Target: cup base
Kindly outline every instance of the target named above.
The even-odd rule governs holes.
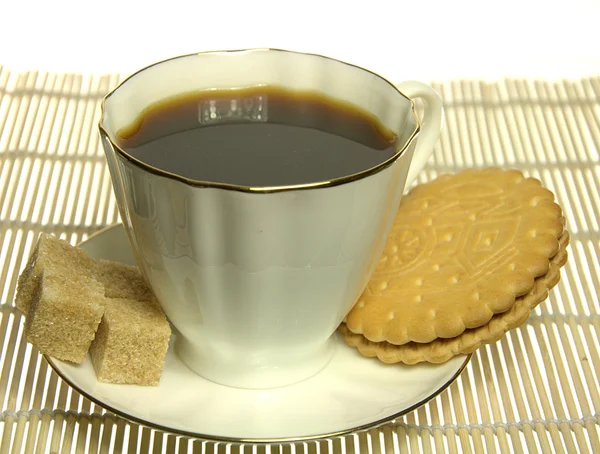
[[[269,358],[269,363],[237,358],[224,362],[222,357],[217,358],[199,352],[196,346],[183,337],[178,336],[175,341],[174,349],[176,354],[188,368],[197,374],[213,382],[230,387],[249,389],[262,389],[275,388],[290,385],[308,379],[322,370],[330,361],[333,355],[335,347],[333,336],[316,349],[307,350],[303,348],[301,353],[280,355],[276,358]]]

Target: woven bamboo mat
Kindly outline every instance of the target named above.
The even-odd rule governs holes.
[[[120,80],[116,75],[85,77],[68,74],[24,73],[12,74],[0,67],[0,407],[0,452],[167,452],[281,454],[310,453],[507,452],[600,452],[600,253],[600,77],[557,83],[538,81],[508,80],[491,84],[461,81],[434,84],[446,105],[446,126],[437,149],[420,181],[427,181],[442,172],[453,172],[465,167],[512,166],[542,180],[544,185],[554,191],[565,212],[572,237],[569,262],[562,272],[562,280],[524,326],[507,334],[500,342],[477,351],[464,374],[447,390],[427,405],[381,429],[325,441],[300,443],[292,446],[239,446],[174,436],[135,425],[106,412],[68,387],[49,367],[45,360],[25,342],[21,315],[13,307],[16,279],[39,233],[46,230],[76,243],[103,227],[119,220],[96,128],[99,99]]]

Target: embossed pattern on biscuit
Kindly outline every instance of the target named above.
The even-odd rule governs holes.
[[[551,258],[558,252],[558,239],[563,230],[561,209],[554,201],[554,195],[536,179],[525,178],[521,172],[512,170],[485,169],[481,170],[467,170],[455,175],[443,176],[427,184],[418,186],[403,198],[392,230],[379,263],[366,289],[346,318],[347,329],[373,342],[387,342],[397,345],[413,342],[430,342],[437,338],[450,338],[488,323],[493,315],[510,310],[517,298],[531,291],[536,278],[548,272]]]
[[[440,338],[428,343],[421,343],[411,342],[401,345],[396,345],[385,342],[370,342],[363,335],[351,333],[343,323],[339,328],[349,346],[357,348],[362,355],[369,357],[376,357],[386,363],[396,363],[415,364],[420,362],[441,363],[447,361],[456,355],[471,353],[483,345],[498,341],[506,332],[522,325],[529,317],[533,309],[547,298],[550,289],[560,281],[560,268],[566,264],[568,256],[567,247],[570,238],[568,232],[564,231],[559,240],[560,245],[558,253],[551,259],[548,273],[540,277],[536,278],[533,289],[528,293],[516,299],[515,303],[510,310],[493,316],[488,323],[480,327],[466,330],[457,337],[449,338]]]

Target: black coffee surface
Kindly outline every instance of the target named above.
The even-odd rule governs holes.
[[[385,161],[397,152],[397,137],[369,113],[349,104],[312,92],[299,92],[271,86],[230,90],[211,90],[182,94],[156,103],[144,110],[134,122],[118,132],[118,145],[134,157],[156,168],[194,180],[254,187],[273,187],[322,182],[364,171]]]

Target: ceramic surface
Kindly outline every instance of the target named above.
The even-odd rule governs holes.
[[[269,50],[199,54],[180,57],[148,67],[127,80],[105,99],[101,132],[118,204],[137,262],[179,334],[174,346],[181,359],[192,369],[212,381],[243,388],[269,388],[296,382],[319,372],[331,358],[333,346],[330,337],[363,290],[377,262],[390,229],[410,170],[416,174],[431,152],[441,126],[441,101],[431,88],[414,82],[402,84],[411,96],[422,96],[428,104],[422,131],[410,100],[390,83],[369,71],[321,56]],[[401,139],[402,149],[391,159],[361,173],[332,180],[285,187],[248,187],[191,180],[147,166],[118,148],[116,134],[152,102],[179,93],[202,89],[245,87],[263,84],[279,85],[298,90],[317,91],[361,107],[375,115]]]
[[[81,366],[47,358],[54,369],[75,388],[95,402],[127,418],[155,428],[210,439],[229,439],[235,441],[290,441],[303,438],[325,437],[376,426],[416,408],[432,398],[451,384],[467,364],[469,357],[461,356],[441,365],[426,364],[410,366],[384,364],[375,359],[363,357],[336,335],[332,341],[333,356],[328,365],[313,377],[293,385],[267,390],[238,389],[217,384],[201,377],[186,367],[170,347],[161,380],[158,388],[98,383],[89,357]],[[124,229],[120,225],[108,229],[90,238],[82,245],[93,257],[120,261],[133,265],[133,259]]]

